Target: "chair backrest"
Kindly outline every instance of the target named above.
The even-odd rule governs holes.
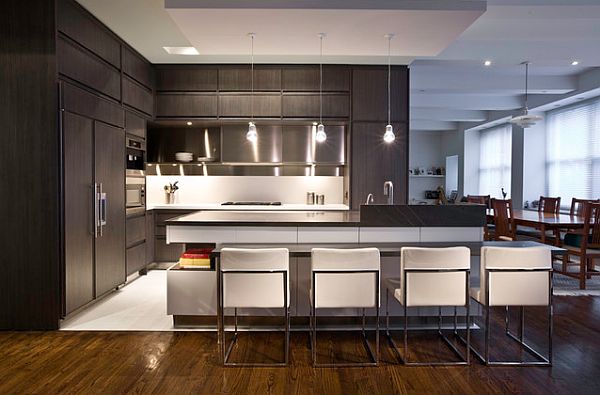
[[[467,202],[472,203],[478,204],[482,204],[489,208],[490,208],[490,204],[491,196],[489,195],[468,195],[467,198]]]
[[[584,214],[585,222],[583,231],[584,235],[590,235],[587,237],[582,237],[581,248],[584,252],[587,248],[600,249],[600,202],[589,202],[585,204]]]
[[[380,268],[380,251],[376,248],[343,249],[321,248],[313,248],[311,255],[311,294],[315,291],[315,308],[346,308],[375,307],[379,305],[378,284]],[[337,272],[335,273],[318,273],[320,272]]]
[[[596,202],[600,202],[600,199],[598,200],[582,199],[572,198],[572,201],[570,211],[570,215],[573,216],[584,216],[585,204],[590,202],[592,203]]]
[[[514,222],[512,203],[511,199],[506,200],[492,199],[491,203],[494,215],[494,223],[495,227],[494,236],[496,240],[500,240],[502,236],[515,239],[516,235],[516,230]]]
[[[561,197],[548,197],[540,196],[538,208],[538,212],[551,213],[559,214],[560,210],[560,205]]]
[[[220,269],[223,273],[223,304],[224,308],[233,307],[243,308],[247,307],[268,308],[284,307],[284,292],[283,271],[289,274],[289,249],[283,248],[249,249],[245,248],[223,248],[221,252]],[[289,275],[287,276],[288,306],[290,301],[289,282]],[[278,271],[278,273],[259,273],[263,271]]]
[[[403,247],[401,251],[400,268],[400,285],[402,294],[401,303],[408,307],[413,306],[462,306],[468,302],[468,272],[470,268],[470,250],[466,247],[433,248]],[[406,301],[404,299],[406,289]]]
[[[526,305],[545,306],[550,303],[550,273],[552,269],[551,252],[550,247],[543,246],[535,247],[490,247],[481,248],[480,273],[480,293],[484,296],[480,299],[491,306],[522,306]],[[489,301],[486,297],[487,286],[489,276]]]

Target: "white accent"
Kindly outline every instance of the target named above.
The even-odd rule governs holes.
[[[422,227],[420,230],[420,242],[474,242],[483,241],[483,227]]]
[[[355,227],[326,227],[317,226],[313,227],[298,227],[298,244],[308,243],[358,243],[359,239],[359,228]]]
[[[166,315],[216,315],[217,306],[216,271],[192,270],[183,270],[173,269],[176,265],[167,270],[167,277],[166,281],[167,295],[166,297],[167,309]]]
[[[420,235],[419,228],[413,227],[398,227],[388,228],[390,227],[373,228],[361,227],[359,233],[359,239],[361,243],[374,243],[378,242],[382,243],[393,242],[418,242],[420,239]]]
[[[196,48],[192,47],[176,47],[164,46],[163,48],[168,54],[173,55],[189,55],[187,56],[193,55],[199,55],[199,53]]]
[[[296,227],[245,227],[236,229],[236,243],[285,243],[296,244],[298,240],[298,233]]]
[[[173,204],[151,204],[146,206],[148,210],[159,210],[163,209],[174,210],[193,210],[216,211],[345,211],[349,210],[349,206],[342,204],[309,205],[305,204],[284,204],[277,206],[233,205],[224,206],[219,203],[193,204],[184,204],[177,203]]]
[[[405,247],[401,248],[400,270],[400,288],[395,290],[394,295],[399,302],[407,307],[414,306],[462,306],[468,303],[466,292],[467,286],[467,277],[465,272],[436,272],[406,273],[406,270],[441,269],[470,269],[470,250],[466,247],[432,248]],[[402,287],[406,280],[406,302],[404,298],[404,291]]]
[[[175,203],[189,205],[212,204],[230,201],[279,201],[285,204],[305,204],[307,191],[325,195],[326,202],[333,204],[344,204],[344,177],[322,176],[214,176],[146,176],[146,196],[148,206],[165,205],[165,198],[164,185],[178,181],[179,190],[175,193]]]
[[[223,274],[223,307],[227,308],[231,307],[246,308],[275,308],[284,306],[284,286],[282,273],[259,273],[255,274],[239,273],[232,273],[238,270],[283,270],[287,272],[287,299],[288,307],[290,302],[289,269],[289,250],[285,248],[257,249],[223,248],[221,252],[221,270]]]
[[[315,273],[315,284],[311,284],[311,290],[315,289],[315,308],[370,308],[379,306],[374,273],[343,273],[347,271],[355,271],[380,270],[380,256],[378,248],[346,249],[313,248],[311,255],[311,271]],[[340,274],[317,273],[321,271],[333,271],[340,271]]]
[[[177,226],[170,225],[166,226],[167,231],[166,236],[166,244],[175,243],[187,243],[191,242],[202,243],[214,242],[223,243],[234,243],[237,241],[236,236],[236,227],[204,226]]]
[[[475,298],[479,303],[484,304],[489,303],[485,300],[486,290],[486,277],[490,276],[489,306],[547,306],[549,302],[549,272],[508,272],[515,269],[546,269],[551,270],[552,266],[551,252],[550,247],[541,247],[514,248],[506,247],[483,247],[481,251],[480,272],[480,288],[471,288],[471,297]],[[488,272],[487,269],[505,269],[507,272]]]

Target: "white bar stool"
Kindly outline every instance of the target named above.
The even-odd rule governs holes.
[[[220,285],[220,320],[219,331],[221,354],[224,366],[287,366],[289,357],[289,333],[290,329],[289,306],[290,302],[289,281],[289,250],[285,248],[253,249],[231,248],[222,248],[221,253],[219,276]],[[283,308],[285,317],[284,362],[278,363],[245,363],[229,362],[229,357],[236,342],[238,334],[237,313],[237,308]],[[234,330],[234,336],[228,347],[225,346],[224,308],[234,308],[235,323]]]
[[[393,290],[393,294],[396,299],[404,308],[403,349],[402,354],[393,339],[389,330],[389,312],[388,307],[390,287],[394,283],[388,282],[386,297],[386,334],[391,345],[404,365],[426,366],[435,365],[470,365],[469,345],[470,341],[469,306],[470,250],[466,247],[432,248],[402,247],[401,251],[400,268],[400,287]],[[438,307],[438,334],[452,350],[460,357],[462,361],[450,361],[412,362],[408,361],[408,317],[407,312],[409,307],[432,307]],[[456,307],[461,306],[466,308],[466,350],[462,355],[453,343],[442,333],[442,325],[441,306],[449,306],[454,307],[454,335],[458,337]]]
[[[363,366],[377,366],[379,361],[379,316],[380,294],[380,254],[378,248],[343,249],[313,248],[312,252],[311,269],[311,347],[313,366],[318,367]],[[366,350],[367,350],[372,362],[346,363],[317,363],[317,321],[316,310],[322,308],[362,308],[362,334]],[[376,308],[375,351],[373,351],[367,339],[365,331],[365,308]]]
[[[482,247],[481,251],[480,272],[480,288],[471,288],[471,297],[484,307],[485,327],[485,349],[483,355],[472,347],[473,351],[478,358],[487,365],[538,366],[552,366],[552,322],[553,318],[552,295],[552,264],[550,247],[540,247]],[[490,316],[490,308],[496,306],[505,306],[505,333],[511,339],[519,343],[521,347],[535,357],[537,361],[526,362],[522,360],[518,361],[491,361],[489,352],[491,335]],[[524,306],[548,306],[548,357],[544,356],[524,342]],[[518,337],[509,331],[509,306],[519,306],[520,312],[520,323]]]

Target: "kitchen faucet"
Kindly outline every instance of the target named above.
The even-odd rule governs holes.
[[[388,199],[387,204],[389,205],[393,205],[394,201],[393,196],[393,183],[390,181],[385,181],[384,184],[384,195],[388,196]]]
[[[369,205],[369,204],[374,202],[374,195],[371,193],[370,192],[367,196],[366,200],[365,205]]]

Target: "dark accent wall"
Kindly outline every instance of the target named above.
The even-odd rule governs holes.
[[[55,43],[55,7],[53,1],[43,0],[7,0],[2,3],[0,19],[0,119],[2,119],[0,151],[0,222],[2,229],[0,240],[0,330],[41,330],[58,328],[60,314],[60,279],[59,270],[61,257],[60,200],[59,170],[61,157],[57,121],[56,48]]]

